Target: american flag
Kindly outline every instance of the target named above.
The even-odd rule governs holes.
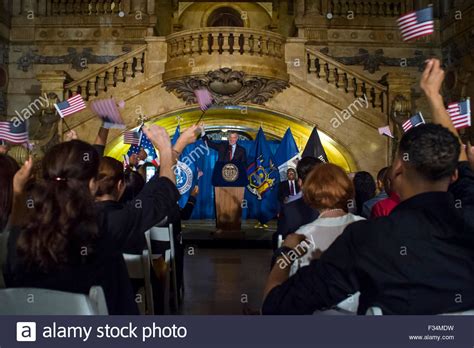
[[[405,133],[406,132],[410,129],[414,127],[418,126],[425,123],[424,119],[421,113],[422,112],[419,112],[417,113],[401,125]]]
[[[462,102],[454,103],[449,104],[447,110],[456,129],[460,129],[472,126],[471,125],[471,119],[470,100],[468,99]]]
[[[385,135],[391,138],[394,138],[392,134],[389,126],[388,125],[383,127],[378,128],[378,131],[380,135]]]
[[[402,35],[402,39],[406,41],[428,35],[434,32],[433,8],[430,5],[430,7],[409,13],[404,15],[397,20]]]
[[[86,105],[82,98],[80,94],[78,94],[70,98],[65,101],[55,104],[55,107],[61,117],[62,118],[78,112],[86,108]]]
[[[17,126],[15,122],[8,121],[0,122],[0,139],[7,141],[13,144],[21,144],[28,143],[28,130],[26,122],[20,122]]]
[[[119,111],[117,107],[117,104],[113,98],[108,99],[94,100],[91,104],[92,111],[104,121],[104,127],[109,128],[115,128],[122,129],[126,127],[123,121]]]
[[[196,97],[201,110],[205,111],[211,106],[213,102],[213,98],[211,94],[207,89],[203,88],[202,89],[198,89],[194,91],[194,93]]]
[[[124,132],[124,144],[129,144],[137,146],[140,145],[142,134],[142,132],[140,131],[136,131],[130,130],[132,131],[128,131]]]

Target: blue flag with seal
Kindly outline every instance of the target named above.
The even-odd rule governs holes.
[[[196,151],[199,145],[199,141],[193,144],[187,145],[180,156],[176,165],[174,168],[174,172],[176,176],[176,185],[181,196],[179,200],[179,205],[182,209],[186,204],[190,195],[198,180],[197,175],[198,162],[201,157],[200,155],[200,151]],[[175,131],[175,133],[171,141],[174,146],[180,135],[180,126],[178,125]]]
[[[264,224],[276,216],[278,209],[277,189],[279,181],[279,173],[269,146],[267,142],[262,128],[260,128],[255,141],[250,150],[249,157],[249,165],[247,169],[247,173],[249,182],[245,195],[248,209],[256,213],[256,217],[261,224]]]
[[[296,170],[297,163],[299,159],[299,151],[293,136],[290,128],[288,128],[274,156],[275,164],[278,168],[280,176],[280,181],[287,180],[287,171],[290,167]]]

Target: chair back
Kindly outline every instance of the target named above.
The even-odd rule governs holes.
[[[153,290],[151,280],[151,261],[149,251],[148,249],[145,249],[141,255],[133,254],[123,254],[124,259],[127,266],[129,277],[132,279],[142,279],[144,282],[144,289],[146,304],[145,310],[147,314],[152,315],[154,314],[154,309]]]
[[[0,290],[0,315],[108,315],[107,307],[104,293],[102,287],[98,286],[92,286],[88,295],[46,289],[32,288],[10,288]]]

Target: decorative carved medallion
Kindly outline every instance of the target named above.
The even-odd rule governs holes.
[[[27,72],[32,64],[71,64],[74,69],[79,72],[87,68],[88,64],[107,64],[121,56],[120,55],[114,56],[106,56],[94,55],[91,48],[85,48],[80,53],[74,48],[68,47],[68,54],[60,56],[45,56],[39,55],[32,50],[30,50],[23,54],[17,61],[18,69]],[[131,50],[127,48],[123,48],[124,54]]]
[[[425,56],[424,52],[417,50],[414,51],[414,57],[408,58],[397,58],[385,57],[383,49],[379,49],[374,52],[374,54],[370,54],[367,49],[359,48],[359,55],[344,57],[337,57],[329,54],[329,48],[326,47],[319,50],[326,55],[345,65],[363,65],[365,70],[372,74],[381,69],[380,66],[394,66],[398,67],[402,66],[411,67],[418,67],[418,71],[423,71],[424,63],[429,57]]]
[[[197,100],[194,94],[194,90],[201,88],[208,88],[214,99],[214,104],[219,105],[235,105],[246,102],[262,105],[275,95],[289,86],[288,82],[286,81],[253,76],[248,76],[244,71],[234,71],[229,68],[221,68],[221,69],[209,72],[205,75],[187,77],[177,80],[165,81],[164,86],[168,92],[174,92],[188,104],[196,104]]]

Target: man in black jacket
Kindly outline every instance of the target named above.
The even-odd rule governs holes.
[[[238,134],[234,132],[230,132],[228,139],[228,143],[218,143],[213,141],[209,139],[207,135],[203,135],[202,139],[206,142],[207,146],[217,151],[218,153],[218,161],[226,161],[241,162],[245,165],[247,162],[247,158],[245,149],[237,143],[238,139]]]
[[[392,183],[402,202],[389,215],[373,220],[356,222],[348,226],[333,244],[324,252],[319,260],[314,260],[309,266],[301,268],[295,275],[288,279],[291,262],[287,255],[300,253],[309,246],[303,242],[304,236],[290,235],[283,244],[292,251],[281,249],[266,285],[264,302],[262,310],[263,314],[310,314],[317,310],[330,308],[360,290],[358,313],[363,315],[370,306],[379,306],[384,314],[437,314],[463,311],[474,309],[474,260],[471,253],[474,248],[474,227],[463,218],[463,212],[473,200],[469,196],[474,186],[474,177],[467,166],[458,180],[455,198],[448,190],[449,184],[457,179],[458,160],[465,161],[467,157],[460,149],[459,139],[444,106],[442,97],[439,92],[444,76],[438,60],[429,61],[422,76],[421,87],[425,93],[431,106],[433,122],[438,124],[422,125],[411,129],[401,138],[397,156],[392,166]]]
[[[296,196],[300,191],[299,185],[296,181],[296,172],[294,168],[289,168],[287,171],[287,180],[280,182],[278,190],[278,199],[281,204],[286,203],[290,197]]]

